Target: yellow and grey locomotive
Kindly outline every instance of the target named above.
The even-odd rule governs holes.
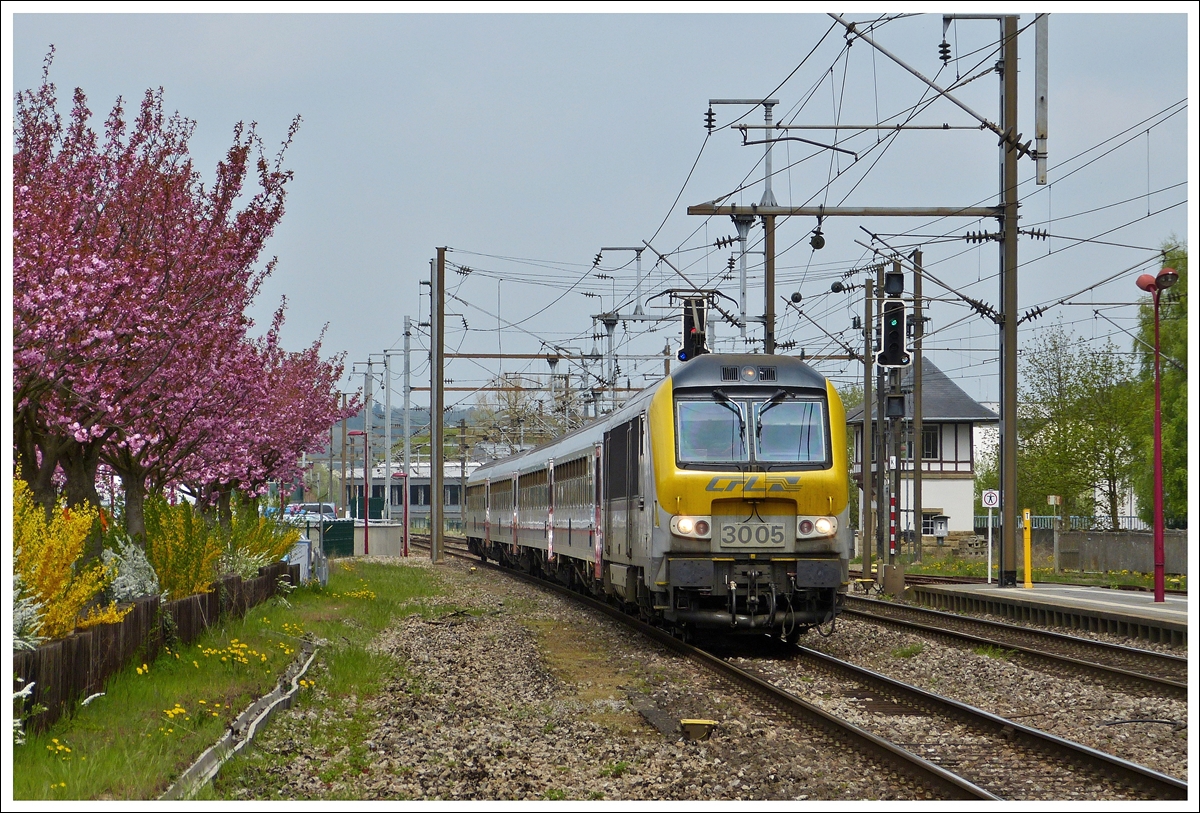
[[[691,638],[711,631],[776,634],[791,639],[810,628],[831,622],[839,611],[847,581],[850,541],[844,412],[839,396],[829,382],[797,358],[773,355],[704,354],[692,359],[609,415],[541,447],[478,468],[467,488],[466,536],[474,553],[617,600]]]

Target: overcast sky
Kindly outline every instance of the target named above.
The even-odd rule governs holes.
[[[36,86],[48,47],[57,48],[50,75],[63,102],[81,86],[99,124],[118,96],[135,106],[147,88],[163,87],[167,107],[197,121],[192,154],[209,181],[238,121],[255,121],[269,148],[281,142],[294,115],[304,120],[286,163],[295,173],[282,223],[266,250],[280,261],[252,314],[263,327],[282,296],[289,300],[285,344],[295,350],[312,343],[326,323],[325,354],[346,353],[347,366],[403,345],[403,319],[429,320],[429,263],[438,245],[451,247],[449,283],[448,352],[535,353],[556,345],[590,351],[593,313],[635,307],[634,252],[605,252],[597,269],[592,262],[600,247],[654,245],[693,282],[737,298],[737,280],[721,280],[731,251],[712,244],[736,232],[728,219],[688,216],[686,206],[720,198],[749,205],[763,197],[763,146],[744,146],[731,121],[761,124],[762,108],[714,105],[717,128],[709,137],[703,123],[710,99],[775,97],[775,120],[810,125],[894,123],[913,114],[911,124],[977,125],[976,120],[861,39],[847,50],[843,26],[819,14],[720,14],[410,14],[271,14],[45,14],[37,4],[19,4],[6,29],[12,93]],[[1159,4],[1160,14],[1050,15],[1048,186],[1035,186],[1033,162],[1021,161],[1022,228],[1046,229],[1052,239],[1020,241],[1020,311],[1083,292],[1021,327],[1022,344],[1059,318],[1086,341],[1111,339],[1129,350],[1137,274],[1158,268],[1154,252],[1167,240],[1195,234],[1195,211],[1188,206],[1189,156],[1196,156],[1195,113],[1185,104],[1196,70],[1194,4]],[[995,136],[974,128],[943,131],[790,130],[825,147],[790,141],[775,146],[773,192],[780,205],[901,206],[991,205],[997,202],[1000,157]],[[780,221],[777,294],[801,293],[804,317],[778,303],[777,337],[812,355],[845,353],[838,341],[862,348],[850,320],[863,312],[861,293],[829,294],[831,281],[861,282],[873,255],[865,245],[922,251],[929,271],[955,290],[999,308],[998,246],[961,240],[966,231],[995,230],[995,221],[842,218],[824,221],[825,248],[810,248],[814,217]],[[940,12],[877,23],[869,36],[904,63],[944,87],[979,74],[953,96],[986,119],[998,120],[997,21],[959,19],[945,31],[953,60],[944,66],[937,55],[944,23]],[[929,356],[976,399],[997,399],[997,329],[932,281],[924,285],[932,302]],[[616,328],[620,353],[649,355],[679,343],[678,319],[654,327],[632,322]],[[1029,14],[1020,17],[1019,131],[1033,138],[1034,28]],[[456,385],[480,385],[500,371],[546,374],[544,361],[456,361],[446,374]],[[687,285],[646,251],[642,297]],[[835,360],[815,363],[841,385],[861,380],[861,365]],[[622,358],[622,376],[638,387],[663,364]],[[763,312],[761,254],[751,255],[750,314]],[[414,386],[429,386],[424,350],[414,353]],[[736,327],[719,325],[717,349],[735,349]],[[475,402],[469,393],[449,392],[448,404]],[[643,306],[649,314],[665,314],[662,297]],[[393,381],[399,402],[401,357],[395,356]],[[860,12],[845,18],[866,24],[879,16]],[[752,250],[761,251],[761,227],[750,233]],[[412,345],[426,349],[429,338],[417,332]]]

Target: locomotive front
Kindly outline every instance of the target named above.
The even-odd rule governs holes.
[[[831,622],[839,611],[847,583],[850,540],[844,411],[838,394],[826,380],[798,359],[782,356],[742,355],[702,355],[685,364],[654,394],[648,410],[655,493],[653,544],[655,606],[665,619],[685,631],[718,629],[735,632],[774,633],[792,640],[807,629]]]

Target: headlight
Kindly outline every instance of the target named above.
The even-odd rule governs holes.
[[[819,517],[797,517],[797,538],[812,538],[833,536],[837,530],[837,520],[833,517],[823,516]]]
[[[700,539],[710,539],[711,526],[710,519],[706,517],[676,516],[671,519],[671,530],[673,534]]]

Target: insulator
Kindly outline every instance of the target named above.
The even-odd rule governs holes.
[[[594,261],[594,267],[599,265],[601,261],[602,257],[602,253],[598,252],[595,256]]]
[[[710,105],[705,116],[705,127],[710,133],[714,130],[715,124],[715,113]]]
[[[737,238],[730,236],[726,237],[718,238],[715,243],[715,247],[721,249],[731,246]]]
[[[947,40],[943,40],[939,46],[939,55],[943,63],[948,63],[951,58],[951,47]]]
[[[730,271],[734,270],[735,266],[735,257],[731,255],[728,260],[727,266]]]

